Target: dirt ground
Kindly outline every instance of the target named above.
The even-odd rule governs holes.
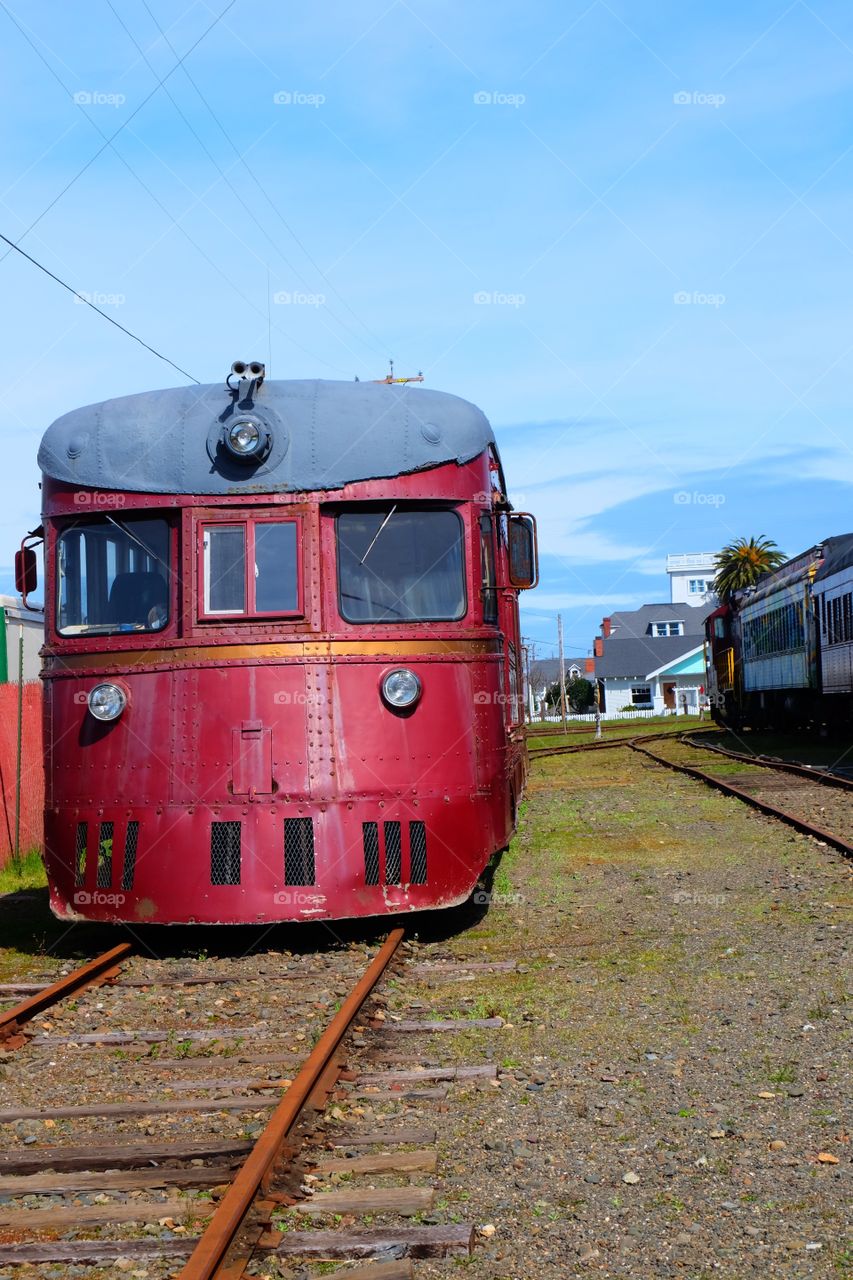
[[[487,975],[475,983],[400,989],[400,1012],[417,999],[448,1014],[499,1014],[508,1021],[500,1031],[425,1038],[412,1050],[461,1062],[495,1061],[501,1067],[500,1088],[454,1092],[454,1107],[438,1116],[442,1154],[441,1215],[486,1228],[469,1262],[417,1263],[417,1275],[522,1280],[578,1275],[651,1278],[838,1277],[853,1275],[853,1248],[844,1215],[851,1193],[849,1006],[850,867],[840,855],[625,750],[550,759],[536,763],[521,828],[495,879],[493,902],[484,920],[451,942],[428,944],[428,955],[484,960],[520,959],[521,972]]]

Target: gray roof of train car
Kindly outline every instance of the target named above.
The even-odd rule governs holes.
[[[419,387],[319,380],[266,381],[250,401],[241,400],[222,384],[191,386],[130,395],[71,411],[53,423],[43,437],[38,458],[43,474],[59,481],[90,488],[156,493],[216,494],[337,489],[351,482],[413,472],[453,461],[462,463],[476,457],[495,441],[486,416],[472,404],[454,395]],[[225,424],[243,411],[261,420],[271,433],[273,442],[268,458],[255,467],[229,457],[219,445]]]
[[[817,581],[827,578],[843,570],[853,566],[853,533],[831,537],[824,542],[824,559],[815,576]]]

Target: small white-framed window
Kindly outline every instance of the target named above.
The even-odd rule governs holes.
[[[705,594],[708,589],[708,584],[706,580],[702,578],[691,578],[688,582],[688,590],[689,594]]]
[[[678,636],[683,635],[683,623],[679,621],[665,621],[652,624],[652,633],[655,637]]]
[[[200,561],[202,617],[284,617],[299,615],[302,594],[299,522],[291,518],[273,519],[259,515],[242,520],[205,522],[200,527]]]
[[[632,705],[637,706],[648,706],[652,704],[651,689],[649,685],[636,685],[631,687],[631,697]]]

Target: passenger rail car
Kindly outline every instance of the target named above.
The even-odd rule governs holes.
[[[707,683],[716,720],[724,724],[783,728],[812,723],[830,726],[848,721],[853,707],[853,534],[830,538],[761,578],[755,587],[740,592],[706,619]]]
[[[19,587],[34,591],[35,542],[43,536],[46,568],[45,722],[46,732],[46,860],[53,911],[62,918],[164,922],[262,922],[363,916],[449,906],[467,899],[491,857],[509,842],[527,775],[517,592],[537,582],[534,518],[511,512],[492,430],[478,408],[452,395],[398,385],[265,380],[263,366],[235,364],[227,382],[123,397],[74,411],[52,424],[42,441],[43,528],[25,540],[18,558]]]

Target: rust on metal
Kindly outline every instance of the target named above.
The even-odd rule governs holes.
[[[67,997],[89,986],[106,980],[117,972],[117,966],[131,955],[134,947],[129,943],[122,943],[68,974],[55,983],[44,988],[12,1008],[0,1013],[0,1042],[11,1048],[20,1047],[26,1040],[23,1030],[24,1025],[37,1015]]]
[[[242,1225],[262,1184],[278,1159],[283,1145],[354,1019],[393,957],[404,937],[404,930],[399,928],[392,931],[319,1040],[279,1104],[269,1122],[218,1207],[187,1263],[180,1273],[181,1280],[212,1280],[220,1271],[230,1247]]]

